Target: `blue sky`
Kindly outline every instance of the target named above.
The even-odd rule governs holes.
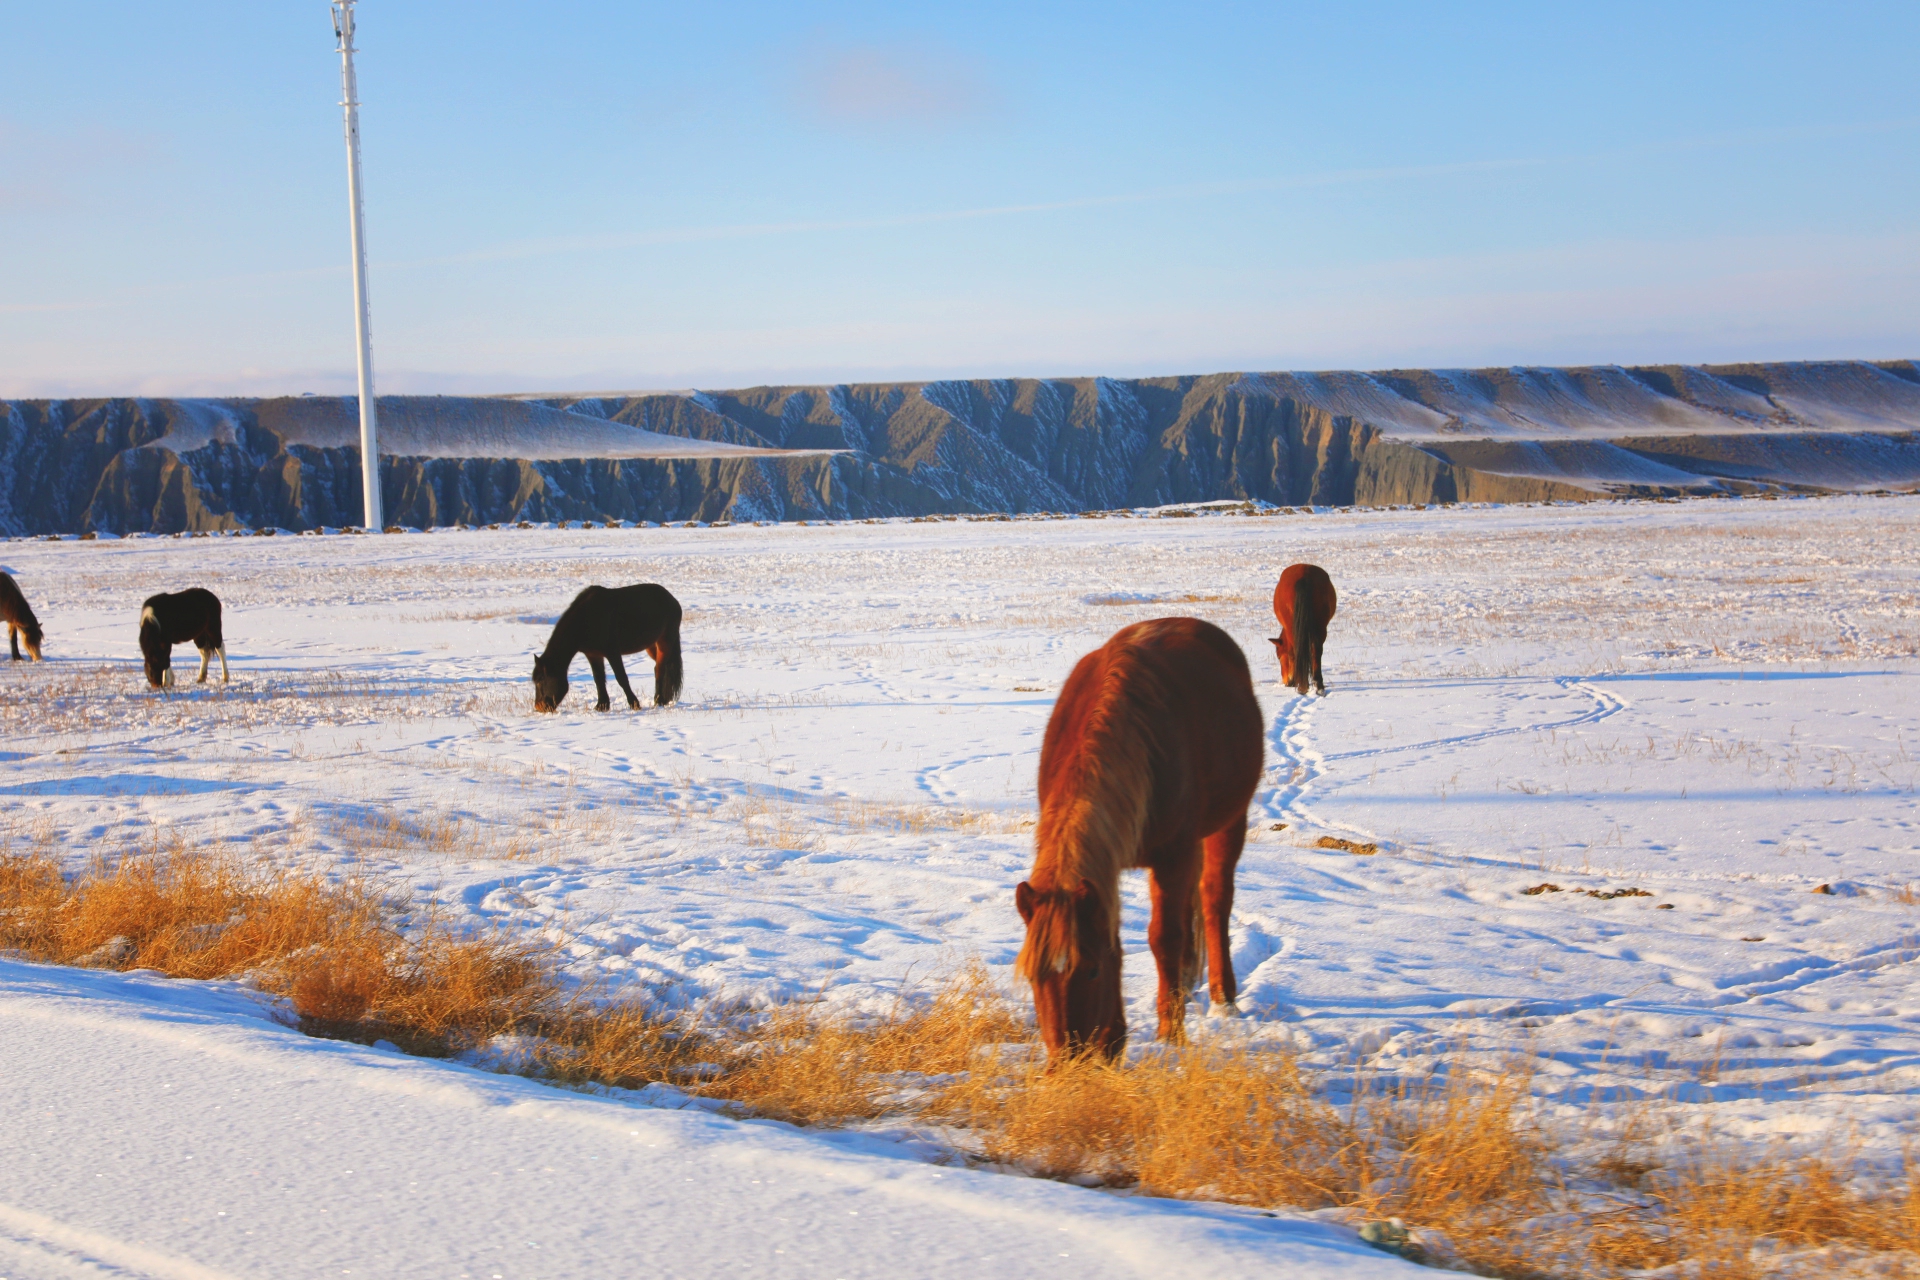
[[[376,374],[382,391],[613,389],[892,378],[1920,356],[1920,5],[1338,5],[523,3],[361,0],[360,65]],[[353,351],[337,58],[324,0],[179,4],[0,1],[10,55],[0,85],[0,394],[261,393],[350,389]]]

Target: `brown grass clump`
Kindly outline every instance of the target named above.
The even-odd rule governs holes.
[[[185,979],[248,977],[265,990],[287,996],[304,1030],[363,1041],[386,1038],[411,1051],[442,1054],[520,1027],[560,1009],[565,1002],[539,946],[522,941],[459,934],[433,919],[406,935],[371,884],[243,864],[238,860],[175,844],[111,861],[100,859],[69,880],[50,853],[0,855],[0,945],[36,960],[114,969],[149,969]]]
[[[671,1019],[632,1004],[577,1010],[549,1026],[539,1056],[544,1070],[558,1081],[634,1087],[655,1081],[675,1084],[689,1093],[726,1100],[743,1113],[807,1124],[831,1124],[916,1112],[944,1078],[970,1071],[982,1050],[1010,1041],[1025,1043],[1031,1033],[977,962],[939,984],[925,1003],[898,1002],[885,1016],[864,1019],[823,1015],[817,1006],[796,1004],[705,1019]]]
[[[1366,1218],[1399,1217],[1457,1238],[1462,1261],[1521,1274],[1526,1260],[1504,1241],[1515,1225],[1540,1213],[1546,1202],[1546,1143],[1527,1118],[1528,1075],[1517,1069],[1489,1080],[1468,1077],[1416,1087],[1364,1089],[1342,1106],[1288,1054],[1199,1047],[1152,1054],[1130,1066],[1084,1057],[1045,1067],[1036,1058],[997,1080],[974,1079],[945,1092],[937,1105],[976,1136],[987,1158],[1051,1177],[1139,1188],[1147,1193],[1300,1208],[1347,1208]]]
[[[0,857],[0,895],[4,895],[4,916],[0,916],[0,944],[44,961],[121,969],[145,968],[188,979],[233,976],[308,949],[336,946],[373,928],[379,914],[377,902],[361,885],[334,886],[317,877],[251,872],[236,861],[173,844],[111,861],[99,860],[69,881],[52,855],[38,852]]]
[[[1854,1255],[1881,1255],[1874,1274],[1920,1276],[1920,1259],[1914,1252],[1920,1237],[1920,1200],[1913,1185],[1887,1192],[1857,1187],[1857,1162],[1828,1155],[1794,1156],[1779,1152],[1747,1157],[1701,1133],[1686,1157],[1667,1167],[1654,1167],[1635,1179],[1642,1193],[1633,1204],[1599,1219],[1584,1243],[1597,1274],[1676,1266],[1682,1275],[1737,1279],[1782,1274],[1835,1274]]]
[[[918,1110],[928,1095],[927,1078],[970,1072],[982,1052],[1009,1041],[1027,1043],[1031,1032],[977,961],[940,984],[923,1006],[901,1000],[885,1017],[868,1020],[812,1016],[804,1006],[787,1006],[733,1029],[734,1041],[714,1081],[698,1091],[722,1097],[755,1114],[806,1124],[832,1123]]]
[[[1314,848],[1342,851],[1365,856],[1378,854],[1379,845],[1372,842],[1357,842],[1333,836],[1322,836],[1315,841]]]
[[[597,1007],[579,1006],[549,1023],[547,1036],[534,1053],[534,1062],[546,1077],[560,1084],[639,1088],[655,1082],[693,1084],[709,1073],[706,1058],[712,1041],[681,1018],[664,1016],[635,1001]]]

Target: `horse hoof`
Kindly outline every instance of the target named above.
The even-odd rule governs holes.
[[[1209,1018],[1237,1018],[1242,1016],[1242,1012],[1236,1001],[1221,1001],[1215,1000],[1210,1003],[1208,1014]]]

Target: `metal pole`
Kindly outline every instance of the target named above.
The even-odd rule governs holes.
[[[354,66],[354,0],[333,0],[331,8],[342,65],[343,103],[348,161],[351,243],[354,260],[353,284],[356,324],[358,389],[363,485],[364,526],[375,533],[383,527],[377,434],[377,410],[374,394],[370,342],[370,316],[364,231],[357,88]]]

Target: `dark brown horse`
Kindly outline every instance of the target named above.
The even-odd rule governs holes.
[[[1033,985],[1038,1025],[1051,1057],[1090,1050],[1113,1058],[1123,1050],[1128,1035],[1121,990],[1119,875],[1124,868],[1146,868],[1153,908],[1147,937],[1158,968],[1158,1034],[1163,1041],[1181,1041],[1189,994],[1211,964],[1214,1007],[1231,1010],[1238,993],[1227,942],[1235,872],[1246,835],[1246,813],[1262,771],[1263,720],[1244,655],[1228,634],[1201,619],[1165,618],[1128,626],[1078,663],[1061,691],[1043,740],[1039,778],[1040,814],[1032,874],[1016,888],[1016,903],[1028,931],[1016,967]]]
[[[535,658],[533,677],[536,711],[554,712],[567,694],[567,671],[576,653],[587,655],[598,693],[597,710],[609,710],[610,704],[604,668],[609,662],[631,710],[641,706],[629,683],[621,657],[644,651],[653,658],[655,675],[654,702],[661,707],[672,703],[681,691],[683,671],[679,631],[683,611],[675,598],[661,585],[650,583],[614,588],[591,585],[578,594],[558,620],[543,653]]]
[[[11,660],[21,661],[20,642],[23,637],[29,654],[34,661],[42,661],[43,632],[31,608],[12,577],[4,571],[0,571],[0,616],[8,626]]]
[[[1281,667],[1282,681],[1304,697],[1310,682],[1321,696],[1326,692],[1322,670],[1322,655],[1329,621],[1336,615],[1337,595],[1329,575],[1319,566],[1295,563],[1284,571],[1274,592],[1273,608],[1281,628],[1281,635],[1271,638]]]
[[[145,601],[140,617],[139,641],[144,659],[146,677],[152,688],[172,687],[171,652],[174,645],[191,641],[200,651],[201,665],[196,682],[206,682],[211,655],[218,654],[221,662],[223,683],[230,679],[224,646],[221,603],[213,593],[203,588],[191,588],[181,592],[156,594]]]

